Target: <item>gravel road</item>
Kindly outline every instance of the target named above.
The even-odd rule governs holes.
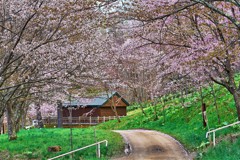
[[[118,130],[114,132],[116,132],[120,133],[123,137],[126,143],[131,144],[126,146],[125,148],[130,148],[125,150],[126,154],[127,155],[120,157],[116,157],[111,160],[189,160],[191,159],[186,151],[180,143],[173,138],[168,135],[156,131],[142,130]],[[128,154],[128,150],[131,152],[129,153]]]

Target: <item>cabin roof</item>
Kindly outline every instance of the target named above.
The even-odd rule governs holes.
[[[63,103],[63,107],[71,107],[69,106],[76,107],[84,107],[82,106],[89,107],[100,107],[102,106],[110,99],[114,96],[116,95],[117,96],[120,98],[121,97],[121,99],[128,107],[129,103],[126,100],[117,93],[119,92],[113,91],[108,93],[102,93],[97,96],[93,98],[77,98],[77,99],[70,101],[72,102],[68,101],[67,101]]]

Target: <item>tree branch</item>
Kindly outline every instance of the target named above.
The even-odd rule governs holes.
[[[214,11],[219,14],[223,16],[224,17],[225,17],[231,21],[238,29],[239,31],[240,29],[240,22],[238,21],[233,17],[229,15],[228,15],[216,7],[214,6],[210,3],[204,0],[192,0],[195,1],[197,3],[199,3]]]
[[[199,3],[200,2],[195,2],[191,3],[187,5],[177,9],[167,14],[157,17],[153,18],[149,20],[145,20],[148,21],[153,21],[163,19],[170,16],[180,12],[184,10],[189,8],[190,7],[195,5]]]

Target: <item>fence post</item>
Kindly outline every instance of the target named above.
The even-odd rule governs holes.
[[[81,116],[79,116],[79,124],[81,124]]]
[[[211,133],[210,135],[209,133],[208,138],[209,136],[208,140],[210,143],[210,145],[212,141],[211,137]]]
[[[103,120],[105,123],[105,117],[104,115]]]
[[[100,158],[101,157],[100,148],[100,143],[98,143],[97,146],[97,157]]]
[[[216,143],[215,140],[215,132],[213,132],[213,143],[214,147]]]
[[[90,117],[90,126],[91,124],[91,115]]]
[[[98,123],[99,125],[99,120],[100,120],[98,115]]]

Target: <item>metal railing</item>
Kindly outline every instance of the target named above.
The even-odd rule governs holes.
[[[57,156],[49,159],[47,160],[52,160],[68,155],[74,153],[78,151],[83,150],[90,147],[97,145],[97,156],[99,159],[101,155],[100,150],[100,144],[105,142],[106,148],[108,145],[108,141],[107,140],[103,140],[103,141],[98,142],[84,147],[71,151]]]
[[[212,133],[213,133],[213,144],[215,147],[216,143],[215,136],[215,132],[221,130],[225,128],[227,128],[231,126],[233,126],[237,124],[240,124],[240,121],[233,123],[219,128],[209,131],[206,133],[206,138],[208,138],[209,134]]]

